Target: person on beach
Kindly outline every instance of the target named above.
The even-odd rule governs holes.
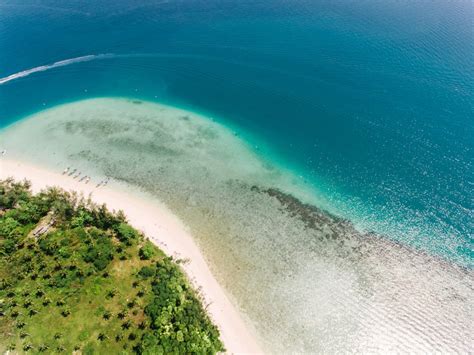
[[[77,170],[78,169],[73,169],[68,175],[68,176],[72,176]]]
[[[66,167],[68,168],[65,168],[62,174],[64,175],[69,171],[70,167]]]

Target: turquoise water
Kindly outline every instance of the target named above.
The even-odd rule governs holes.
[[[315,187],[326,207],[350,219],[362,229],[374,230],[391,238],[472,267],[472,233],[474,229],[473,108],[474,70],[473,1],[371,1],[357,2],[335,1],[208,1],[186,2],[103,1],[91,3],[80,1],[5,1],[0,5],[0,78],[44,65],[88,55],[111,54],[107,56],[57,66],[0,84],[0,125],[5,126],[29,114],[60,103],[97,96],[127,96],[165,103],[203,113],[238,130],[251,141],[256,150],[294,171],[295,175]]]

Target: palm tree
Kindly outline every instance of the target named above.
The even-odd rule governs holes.
[[[16,328],[21,329],[26,325],[26,323],[21,321],[18,321],[16,324]]]
[[[20,332],[20,338],[23,339],[27,337],[28,335],[29,337],[29,334],[25,332],[21,331],[23,332]]]
[[[16,344],[12,343],[10,343],[7,348],[7,350],[12,351],[14,351],[16,348]]]
[[[105,311],[103,315],[103,319],[108,320],[111,318],[111,312],[109,311]]]
[[[48,350],[49,348],[49,346],[45,344],[43,344],[39,346],[38,351],[40,352],[44,352]]]
[[[69,309],[65,309],[63,310],[62,310],[61,314],[64,318],[65,317],[69,316],[71,312],[70,313]]]
[[[124,329],[129,329],[131,327],[131,323],[129,320],[123,323],[122,322],[122,326],[121,324],[122,329],[126,330]]]
[[[96,338],[100,341],[103,341],[108,338],[104,333],[99,333],[98,338]]]
[[[48,306],[51,302],[51,301],[49,298],[45,298],[42,303],[44,307],[45,306]]]
[[[106,296],[108,297],[106,298],[113,298],[116,294],[116,290],[113,289],[108,291]]]
[[[117,334],[115,338],[115,341],[118,342],[122,340],[123,339],[123,335],[121,334]]]
[[[28,351],[32,349],[34,347],[30,344],[25,344],[23,347],[23,351],[27,352]]]
[[[127,314],[126,310],[122,310],[124,311],[119,312],[117,316],[118,316],[118,318],[123,320],[126,316]]]
[[[28,313],[29,316],[31,317],[37,314],[39,312],[33,309],[30,309]]]
[[[58,332],[59,333],[55,333],[54,338],[55,340],[56,338],[56,340],[61,338],[62,336],[62,334]]]
[[[57,300],[56,303],[57,306],[64,306],[65,304],[64,300],[60,299],[61,300]]]

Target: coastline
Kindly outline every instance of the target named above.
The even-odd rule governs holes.
[[[49,186],[56,186],[68,191],[74,191],[92,199],[96,203],[101,204],[105,203],[110,210],[122,210],[131,224],[140,231],[167,254],[187,261],[181,265],[189,279],[202,298],[206,309],[211,319],[219,329],[221,337],[228,353],[263,353],[248,327],[212,274],[204,258],[185,225],[162,204],[157,201],[150,201],[144,194],[127,191],[124,186],[113,182],[113,187],[106,186],[96,187],[97,181],[91,180],[89,184],[76,180],[71,176],[63,175],[44,168],[20,161],[1,158],[0,163],[0,179],[11,177],[20,180],[26,179],[30,181],[32,190],[36,192]]]

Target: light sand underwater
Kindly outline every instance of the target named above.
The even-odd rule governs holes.
[[[374,234],[358,232],[350,223],[302,201],[318,201],[317,196],[307,197],[310,190],[298,183],[295,177],[260,156],[231,131],[219,124],[196,114],[171,107],[137,100],[101,98],[62,105],[29,117],[0,131],[0,142],[11,158],[36,163],[59,172],[68,165],[100,177],[108,177],[127,184],[161,200],[186,224],[207,259],[213,273],[263,341],[266,349],[273,352],[441,351],[450,352],[468,352],[470,348],[473,271],[453,265],[387,240]]]

